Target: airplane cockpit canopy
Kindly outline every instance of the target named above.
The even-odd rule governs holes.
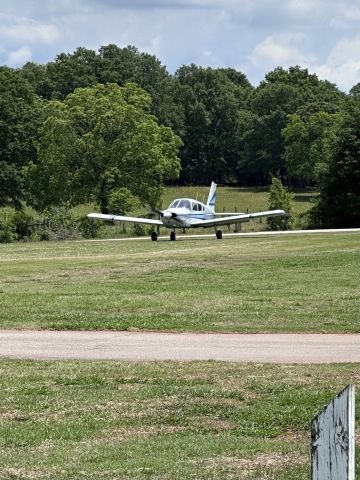
[[[185,208],[189,210],[198,211],[202,211],[204,210],[204,206],[200,203],[189,199],[176,199],[170,204],[169,208]]]
[[[181,199],[180,201],[179,199],[179,202],[177,206],[178,208],[182,208],[191,209],[191,204],[189,200],[185,199]]]

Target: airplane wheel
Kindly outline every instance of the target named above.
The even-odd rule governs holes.
[[[222,232],[221,230],[217,230],[216,233],[216,238],[218,239],[222,239]]]
[[[151,240],[153,241],[157,241],[157,237],[158,237],[156,232],[153,231],[151,234]]]
[[[176,235],[175,231],[172,231],[170,234],[170,239],[171,241],[175,241],[176,239]]]

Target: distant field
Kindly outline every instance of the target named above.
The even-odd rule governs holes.
[[[0,359],[0,479],[85,480],[145,480],[176,480],[191,479],[216,480],[310,480],[310,424],[313,417],[348,383],[355,383],[358,391],[360,387],[359,365],[294,366],[288,365],[235,364],[218,362],[165,362],[143,363],[108,362],[49,362],[19,361]],[[356,413],[359,426],[360,399],[358,395]],[[357,471],[360,475],[360,452],[357,448]]]
[[[0,246],[0,328],[91,329],[132,329],[234,332],[360,332],[359,311],[359,245],[360,235],[355,233],[339,234],[317,234],[283,237],[204,239],[153,242],[149,240],[137,241],[95,241],[32,243],[15,243]]]

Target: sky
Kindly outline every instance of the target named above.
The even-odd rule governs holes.
[[[155,55],[171,74],[179,67],[193,63],[206,67],[231,67],[246,74],[250,82],[256,86],[268,72],[279,66],[286,68],[293,65],[299,65],[322,78],[336,83],[341,90],[347,91],[360,81],[360,0],[0,0],[0,64],[18,68],[28,61],[46,63],[55,59],[60,52],[71,53],[80,46],[98,51],[101,46],[112,43],[122,47],[133,45],[142,51]]]

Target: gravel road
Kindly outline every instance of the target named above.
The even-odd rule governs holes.
[[[8,357],[26,359],[60,359],[145,361],[162,360],[189,361],[194,360],[217,360],[239,362],[281,363],[307,363],[360,362],[360,334],[206,334],[184,333],[140,332],[89,331],[32,331],[4,330],[0,332],[0,357]]]

